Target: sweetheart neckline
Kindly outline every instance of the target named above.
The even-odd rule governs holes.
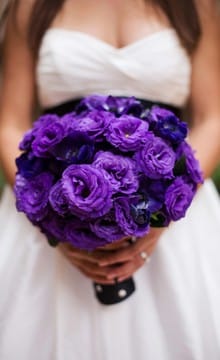
[[[161,35],[167,34],[174,35],[175,39],[177,36],[176,32],[174,28],[165,28],[154,32],[134,41],[124,46],[118,48],[111,44],[91,34],[85,32],[72,29],[63,28],[59,27],[52,27],[47,29],[43,37],[44,38],[48,36],[46,35],[52,34],[58,32],[62,32],[66,33],[70,35],[73,35],[89,39],[91,41],[98,43],[103,46],[116,52],[121,52],[125,51],[129,49],[133,49],[136,46],[144,42],[146,42],[152,40]]]

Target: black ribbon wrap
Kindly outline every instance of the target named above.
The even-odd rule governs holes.
[[[106,305],[111,305],[119,303],[130,297],[134,293],[135,289],[135,284],[132,277],[119,283],[116,278],[115,284],[109,285],[105,285],[97,283],[93,283],[95,293],[96,297],[101,304]],[[44,109],[43,114],[55,114],[59,116],[62,116],[66,114],[74,111],[79,104],[82,99],[74,99],[64,103],[48,108]],[[180,109],[168,104],[163,103],[144,99],[136,99],[140,101],[146,110],[151,108],[151,107],[156,105],[167,109],[173,112],[176,116],[180,117]],[[59,243],[54,239],[48,239],[48,243],[52,246],[55,246]],[[127,97],[119,96],[121,98],[125,98]]]

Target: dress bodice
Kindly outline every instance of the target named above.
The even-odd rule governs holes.
[[[43,108],[51,107],[63,102],[91,94],[109,94],[117,96],[133,96],[154,101],[159,101],[179,107],[183,106],[188,98],[190,89],[191,63],[186,51],[182,46],[175,30],[171,28],[161,30],[132,43],[119,49],[91,35],[77,31],[58,28],[49,28],[44,35],[40,47],[37,68],[37,85],[40,104]]]

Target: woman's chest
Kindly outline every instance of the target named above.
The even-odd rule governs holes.
[[[116,48],[122,48],[146,36],[170,26],[168,21],[165,15],[151,8],[147,2],[143,0],[137,1],[139,0],[105,0],[101,1],[93,0],[81,0],[80,2],[67,0],[52,22],[51,27],[67,29],[87,33],[111,45]]]

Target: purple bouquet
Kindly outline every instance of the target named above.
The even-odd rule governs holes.
[[[16,160],[17,170],[15,189],[17,210],[25,213],[30,221],[41,229],[48,239],[54,238],[59,242],[67,242],[80,249],[93,250],[126,237],[135,236],[139,237],[147,234],[151,226],[164,226],[185,216],[186,210],[190,205],[198,185],[203,181],[199,165],[190,146],[186,143],[187,125],[179,120],[172,112],[158,106],[146,109],[140,101],[133,97],[127,98],[93,95],[83,99],[73,111],[63,116],[48,114],[43,115],[34,123],[33,128],[26,133],[20,144],[21,155]]]

